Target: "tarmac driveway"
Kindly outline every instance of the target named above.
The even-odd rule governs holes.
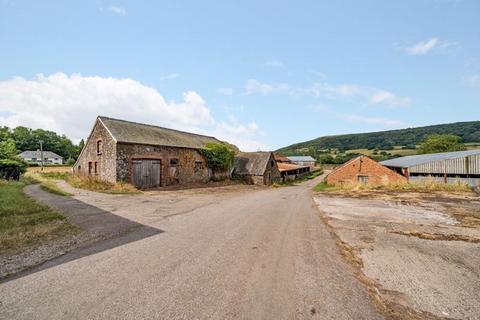
[[[113,196],[82,191],[74,197],[78,201],[160,232],[152,232],[148,236],[123,242],[105,249],[78,256],[0,284],[0,318],[9,319],[303,319],[307,318],[330,319],[381,319],[366,290],[356,278],[354,268],[344,261],[338,248],[328,229],[320,219],[310,189],[320,178],[302,185],[275,189],[220,191],[157,192],[136,196]]]

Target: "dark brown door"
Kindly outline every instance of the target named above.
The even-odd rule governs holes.
[[[161,176],[160,164],[160,160],[148,160],[132,160],[132,180],[134,185],[139,188],[149,188],[156,187],[160,186]]]

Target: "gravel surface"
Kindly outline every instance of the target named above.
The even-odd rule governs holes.
[[[75,194],[75,200],[160,232],[118,242],[112,241],[105,249],[80,252],[77,257],[72,251],[71,258],[0,284],[0,318],[11,319],[312,319],[382,319],[369,298],[367,291],[354,276],[355,269],[344,261],[328,229],[319,218],[310,190],[320,178],[298,186],[274,189],[221,191],[155,192],[134,196],[113,196],[82,191]]]

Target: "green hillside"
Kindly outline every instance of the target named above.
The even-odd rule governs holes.
[[[461,137],[464,143],[480,142],[480,121],[473,121],[469,122],[461,122],[428,126],[387,131],[329,136],[320,137],[315,139],[291,145],[276,151],[288,156],[295,155],[327,152],[333,149],[337,150],[341,152],[356,149],[367,149],[390,150],[400,146],[406,149],[413,148],[418,144],[424,140],[426,136],[433,134],[453,134]]]

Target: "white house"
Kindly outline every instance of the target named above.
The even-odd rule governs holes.
[[[29,163],[36,163],[41,164],[42,162],[42,152],[39,150],[35,151],[24,151],[18,155],[18,156],[24,160]],[[50,151],[43,151],[43,164],[47,165],[50,164],[63,164],[63,158],[55,153]]]

